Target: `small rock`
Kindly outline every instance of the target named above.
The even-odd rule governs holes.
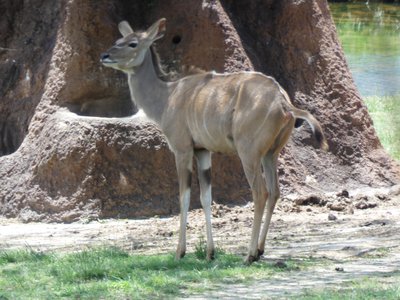
[[[347,204],[352,204],[353,202],[354,201],[350,198],[342,198],[343,201]]]
[[[173,232],[171,231],[165,231],[167,232],[163,232],[160,234],[164,237],[172,237],[173,236]]]
[[[347,251],[355,251],[358,249],[356,247],[352,246],[345,246],[340,250]]]
[[[357,202],[355,205],[356,208],[359,209],[367,209],[368,207],[368,205],[366,201],[360,200],[362,201]]]
[[[379,219],[377,220],[369,221],[361,225],[361,227],[366,227],[374,225],[381,226],[385,226],[392,223],[392,221],[384,219]]]
[[[289,211],[292,212],[298,213],[302,212],[302,209],[298,206],[293,206],[291,210]]]
[[[335,271],[340,272],[344,272],[344,268],[342,267],[337,267],[336,266]]]
[[[346,190],[342,190],[341,192],[337,194],[337,197],[342,197],[349,198],[349,192]]]
[[[337,216],[331,213],[328,215],[328,220],[333,221],[337,220]]]
[[[283,261],[279,261],[275,263],[274,266],[274,267],[282,269],[286,269],[288,267],[286,263]]]
[[[295,204],[298,205],[306,206],[307,205],[317,205],[324,206],[326,203],[326,201],[322,199],[321,198],[320,196],[316,195],[311,195],[311,196],[304,198],[299,198],[295,200]]]
[[[231,219],[233,222],[238,222],[239,220],[240,219],[236,216]]]
[[[358,209],[364,209],[373,208],[377,206],[377,203],[375,202],[368,202],[364,200],[362,200],[358,202],[355,205],[355,207]]]
[[[385,201],[389,199],[386,195],[381,194],[377,194],[379,195],[376,195],[376,199],[377,198],[382,201]]]
[[[345,205],[344,205],[338,201],[335,201],[335,202],[331,204],[329,208],[334,211],[343,211],[345,209]]]

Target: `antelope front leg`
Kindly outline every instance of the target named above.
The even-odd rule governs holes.
[[[176,253],[176,259],[178,260],[182,258],[185,254],[186,250],[186,236],[187,216],[189,208],[190,202],[191,179],[192,171],[192,163],[193,153],[192,152],[188,153],[180,154],[175,153],[176,164],[177,168],[179,187],[180,213],[180,225],[179,238],[178,245]]]
[[[214,245],[212,234],[211,215],[211,205],[212,201],[211,188],[211,153],[207,150],[195,150],[195,156],[197,160],[198,178],[199,178],[201,203],[205,214],[206,223],[207,241],[207,260],[211,260],[214,259],[215,250]]]

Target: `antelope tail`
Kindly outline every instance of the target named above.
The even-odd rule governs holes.
[[[307,111],[295,108],[292,108],[290,111],[296,119],[296,120],[299,119],[307,121],[307,122],[310,126],[313,132],[313,134],[320,148],[326,151],[329,147],[326,139],[324,135],[320,124],[319,123],[312,114]]]

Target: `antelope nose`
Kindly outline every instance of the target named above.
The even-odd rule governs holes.
[[[107,53],[102,53],[101,56],[101,60],[107,60],[105,59],[109,58],[109,54]]]

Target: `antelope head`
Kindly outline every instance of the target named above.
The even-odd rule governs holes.
[[[123,37],[116,41],[115,45],[102,54],[100,60],[103,65],[128,73],[134,71],[134,69],[142,64],[146,54],[153,42],[162,37],[166,29],[166,19],[162,18],[156,22],[145,31],[143,32],[134,32],[127,21],[120,22],[118,26],[120,32]]]

